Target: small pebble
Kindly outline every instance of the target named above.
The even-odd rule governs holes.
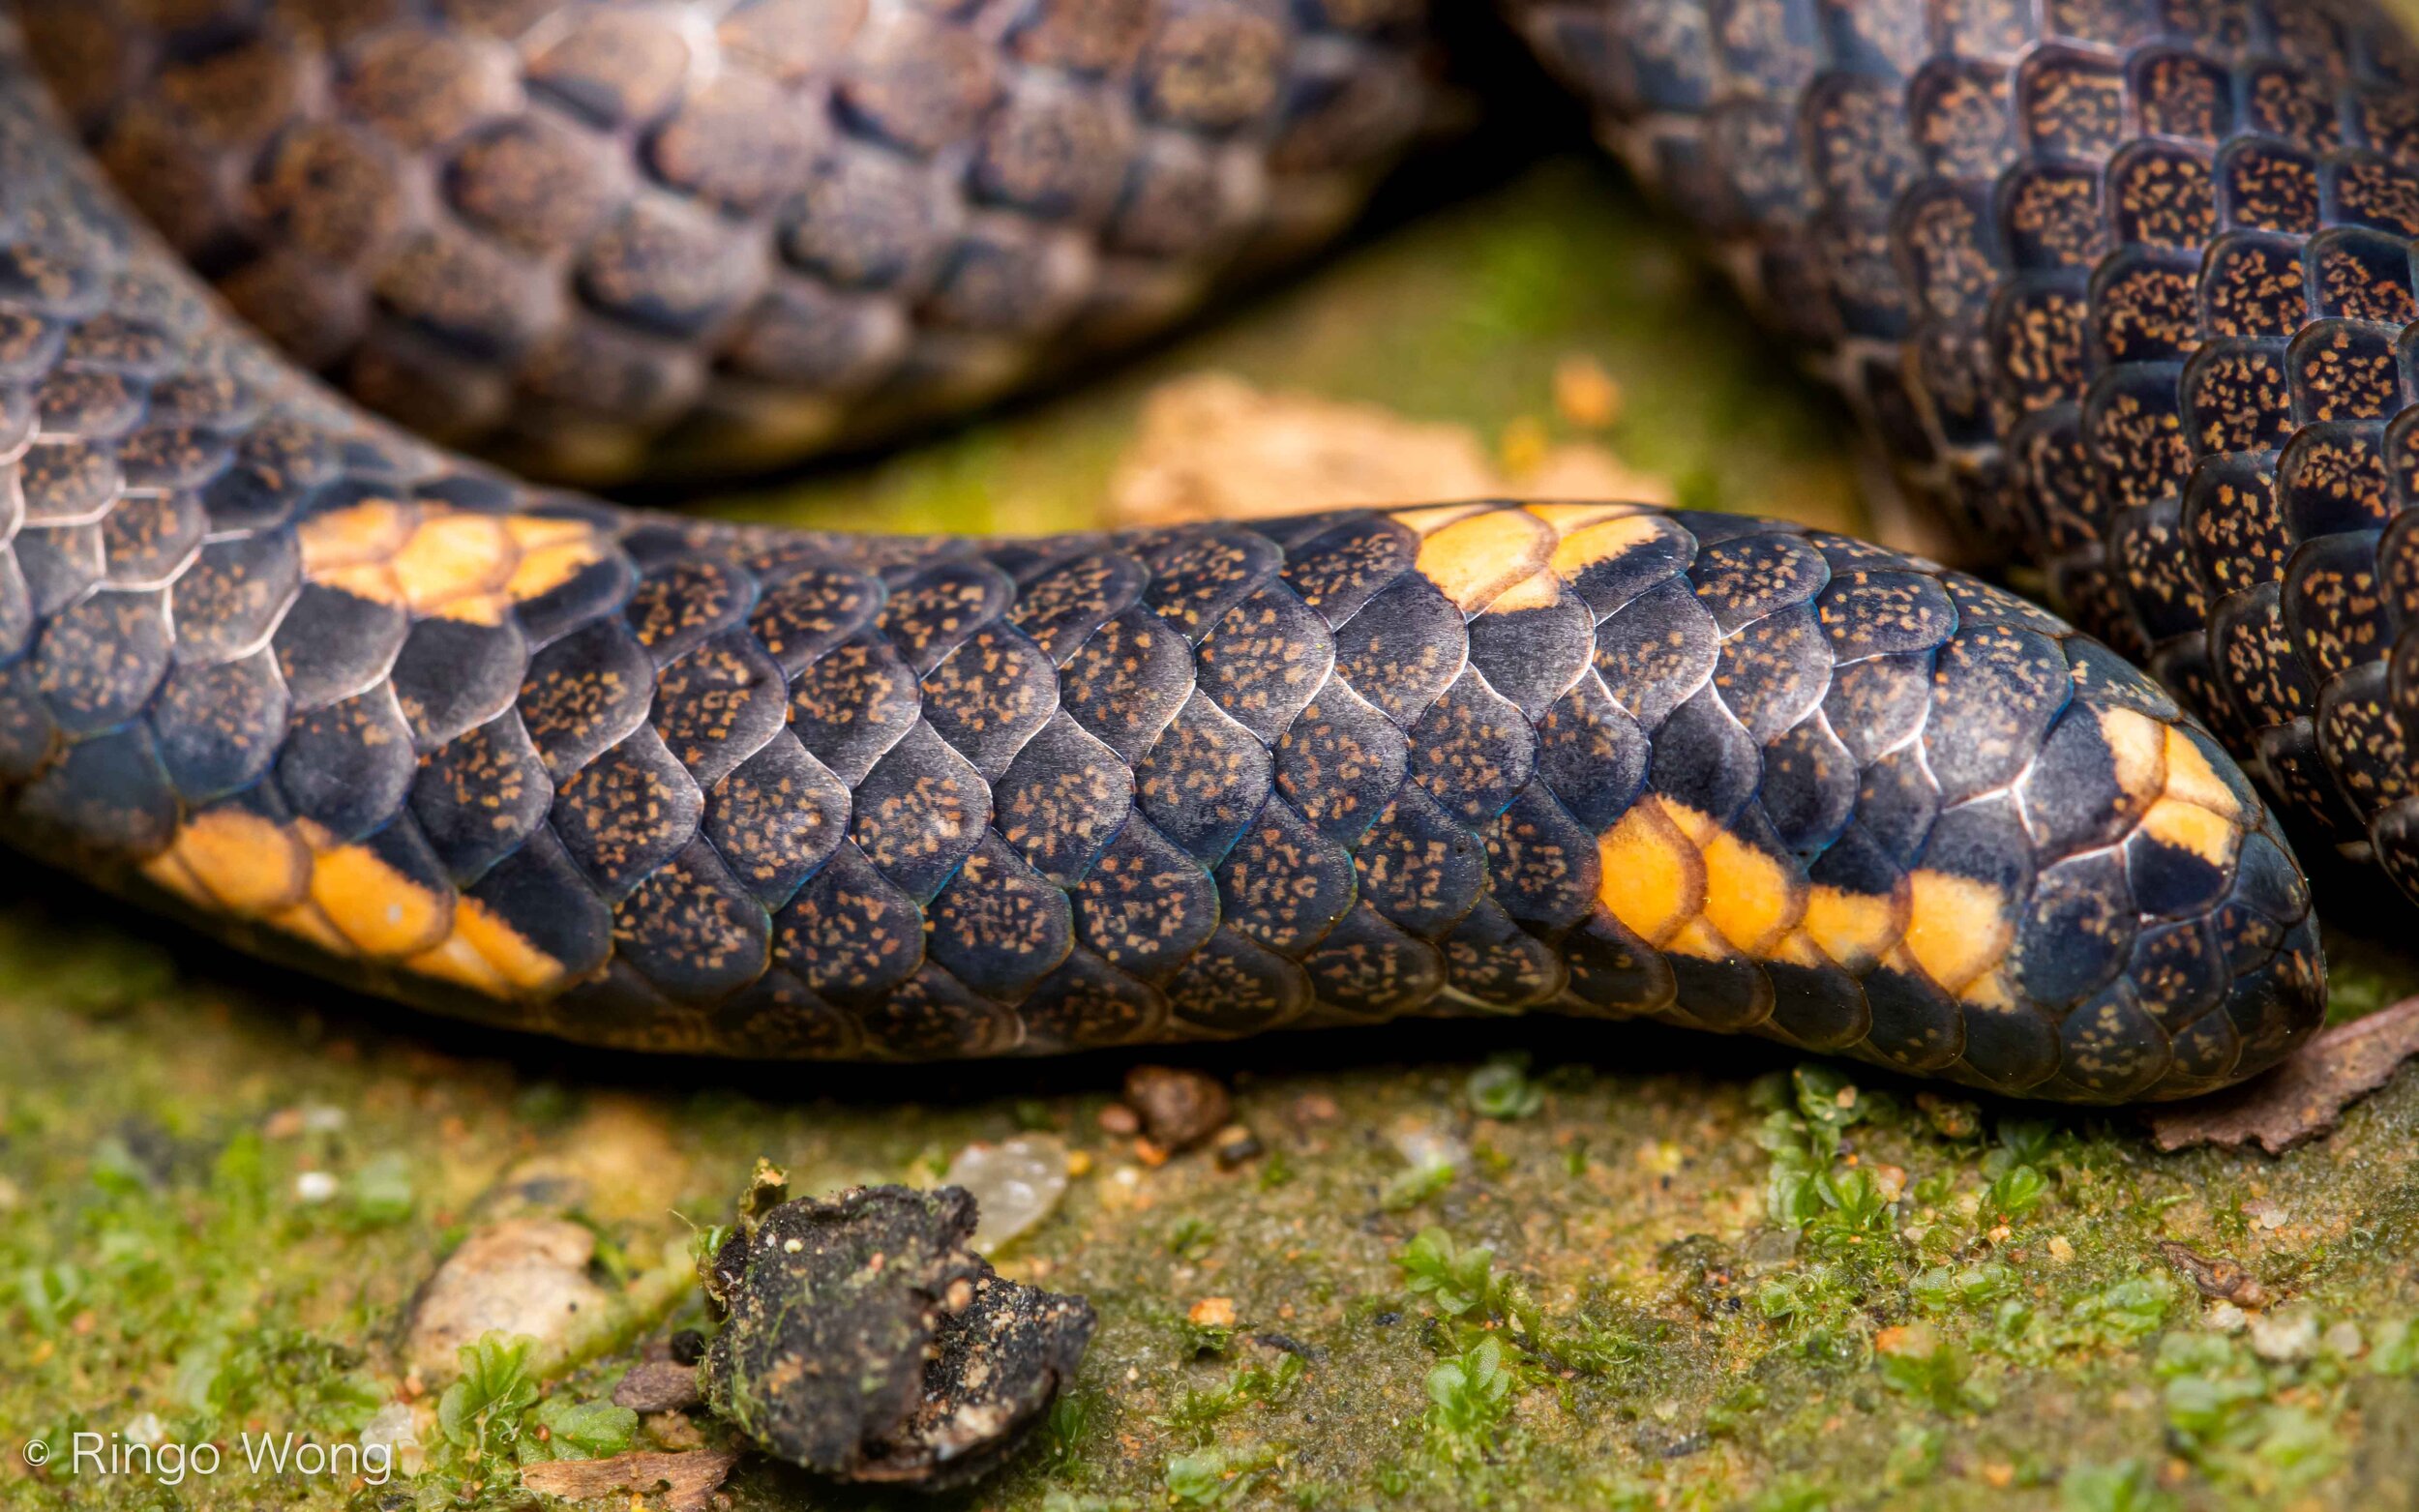
[[[2367,1344],[2359,1324],[2347,1319],[2336,1323],[2326,1329],[2320,1341],[2326,1352],[2342,1359],[2354,1359],[2366,1352]]]
[[[422,1457],[415,1413],[409,1403],[398,1401],[385,1404],[363,1426],[357,1438],[363,1449],[383,1448],[396,1468],[415,1473]]]
[[[1643,1171],[1656,1176],[1669,1176],[1677,1173],[1685,1165],[1686,1154],[1676,1141],[1643,1141],[1633,1152],[1632,1162]]]
[[[333,1199],[339,1191],[339,1180],[333,1173],[315,1171],[299,1172],[294,1181],[294,1195],[298,1201],[307,1203],[319,1203]]]
[[[1197,1326],[1232,1328],[1237,1322],[1237,1311],[1233,1298],[1225,1296],[1208,1296],[1194,1303],[1188,1311],[1188,1320]]]
[[[705,1443],[704,1436],[684,1412],[665,1411],[644,1415],[642,1419],[650,1436],[666,1449],[677,1451],[702,1448]]]
[[[2061,1264],[2071,1262],[2075,1258],[2076,1252],[2071,1242],[2062,1235],[2053,1235],[2047,1242],[2047,1251],[2052,1260]]]
[[[122,1431],[123,1437],[132,1442],[157,1446],[165,1437],[165,1426],[155,1412],[145,1410],[128,1421]]]
[[[1263,1145],[1249,1128],[1239,1124],[1227,1126],[1217,1134],[1214,1145],[1215,1160],[1221,1169],[1232,1170],[1255,1158],[1263,1152]]]
[[[1393,1147],[1406,1164],[1416,1171],[1429,1171],[1445,1168],[1460,1171],[1468,1166],[1471,1155],[1466,1143],[1449,1134],[1421,1124],[1397,1129],[1390,1138]]]
[[[1575,426],[1593,429],[1608,426],[1619,417],[1624,394],[1617,380],[1592,355],[1574,354],[1563,358],[1555,370],[1553,385],[1556,408],[1563,419]]]
[[[594,1231],[566,1220],[524,1216],[507,1219],[475,1231],[451,1253],[419,1292],[403,1346],[403,1362],[430,1379],[449,1379],[459,1367],[459,1349],[491,1331],[530,1336],[546,1347],[569,1337],[579,1325],[608,1306],[608,1295],[587,1273],[597,1246]]]
[[[1133,1109],[1120,1103],[1104,1106],[1097,1117],[1098,1126],[1106,1133],[1120,1138],[1127,1138],[1139,1133],[1141,1129],[1141,1119]]]
[[[1340,1115],[1340,1108],[1333,1098],[1324,1093],[1309,1093],[1297,1098],[1290,1108],[1291,1117],[1298,1126],[1307,1127],[1335,1121]]]
[[[1748,1235],[1742,1246],[1742,1254],[1750,1274],[1763,1274],[1784,1268],[1794,1263],[1798,1247],[1799,1235],[1797,1230],[1774,1227],[1757,1229]]]
[[[628,1370],[612,1391],[612,1400],[615,1405],[644,1414],[680,1410],[701,1401],[696,1379],[696,1368],[669,1362],[643,1361]]]
[[[2231,1302],[2218,1301],[2207,1308],[2203,1315],[2204,1325],[2213,1331],[2229,1334],[2238,1333],[2249,1324],[2249,1317],[2243,1309]]]
[[[1947,1139],[1961,1140],[1978,1137],[1981,1129],[1981,1112],[1974,1103],[1943,1097],[1931,1091],[1917,1094],[1916,1103],[1934,1132]]]
[[[2263,1314],[2252,1319],[2250,1325],[2250,1340],[2254,1353],[2272,1363],[2294,1363],[2308,1360],[2315,1355],[2319,1341],[2319,1330],[2316,1318],[2306,1310],[2295,1309],[2283,1312]]]
[[[1133,1067],[1124,1080],[1124,1098],[1139,1114],[1150,1139],[1171,1151],[1181,1151],[1207,1139],[1231,1120],[1232,1101],[1219,1082],[1198,1071],[1149,1065]]]
[[[972,1242],[978,1250],[990,1250],[1034,1229],[1058,1206],[1069,1184],[1067,1148],[1055,1135],[1027,1133],[995,1144],[972,1144],[960,1151],[949,1166],[944,1183],[964,1188],[975,1198],[980,1220]]]
[[[363,1444],[381,1444],[390,1446],[414,1440],[414,1414],[409,1405],[403,1402],[390,1402],[379,1408],[362,1427],[359,1437]]]

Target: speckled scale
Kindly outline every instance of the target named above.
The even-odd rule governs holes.
[[[1073,941],[1072,908],[1066,894],[1033,869],[994,830],[985,833],[927,910],[932,957],[969,989],[999,1001],[1015,1003],[1068,957]]]
[[[1405,785],[1353,848],[1360,896],[1369,905],[1405,932],[1430,941],[1444,934],[1476,905],[1485,890],[1484,848],[1478,837],[1457,822],[1416,784]]]
[[[922,917],[916,903],[881,875],[852,842],[843,842],[774,919],[774,960],[819,993],[838,1004],[876,1001],[911,976],[924,957]]]
[[[194,804],[254,786],[277,756],[276,733],[285,728],[291,710],[290,697],[269,652],[263,650],[231,661],[171,668],[148,712],[155,748],[164,771],[181,797]]]
[[[399,811],[414,780],[416,766],[409,729],[390,688],[382,683],[373,690],[294,718],[279,755],[276,776],[281,789],[298,816],[343,840],[372,833]]]
[[[1339,674],[1399,726],[1410,726],[1458,676],[1467,654],[1465,617],[1435,584],[1415,572],[1377,595],[1336,632],[1336,667]]]
[[[1209,872],[1139,813],[1120,828],[1072,892],[1083,941],[1108,964],[1144,980],[1163,981],[1211,935],[1220,919],[1220,900]]]
[[[1606,690],[1621,708],[1648,728],[1656,727],[1710,679],[1722,652],[1720,630],[1687,583],[1672,579],[1638,596],[1598,628],[1594,667]]]
[[[625,895],[682,849],[693,836],[702,811],[702,798],[695,783],[650,728],[643,727],[573,773],[557,788],[549,820],[554,832],[602,895],[614,899]]]
[[[1594,648],[1594,617],[1588,606],[1573,597],[1558,597],[1552,605],[1518,608],[1500,607],[1467,625],[1469,664],[1496,693],[1511,701],[1534,723],[1588,670]]]
[[[458,882],[467,882],[518,849],[538,830],[553,801],[553,786],[518,716],[508,712],[439,746],[424,758],[411,789],[411,813]]]
[[[1176,630],[1149,609],[1130,608],[1103,624],[1065,658],[1060,683],[1062,706],[1073,719],[1130,763],[1142,760],[1192,697],[1196,673],[1188,645]]]
[[[1215,874],[1224,918],[1259,943],[1279,954],[1298,959],[1309,953],[1352,905],[1359,893],[1353,852],[1321,833],[1280,795],[1269,799],[1220,864]]]
[[[1270,791],[1274,764],[1268,749],[1205,697],[1195,693],[1135,769],[1136,805],[1160,831],[1209,867],[1221,857]]]
[[[1348,845],[1359,839],[1400,788],[1408,768],[1411,747],[1407,735],[1339,677],[1313,698],[1278,742],[1275,754],[1275,786],[1304,819],[1329,838]]]
[[[866,857],[896,885],[922,904],[940,891],[981,840],[992,814],[991,795],[978,771],[929,726],[918,722],[853,788],[851,838]]]
[[[1174,1018],[1187,1029],[1213,1037],[1234,1037],[1286,1026],[1311,1012],[1315,990],[1304,967],[1259,945],[1239,930],[1223,926],[1179,968],[1162,987]]]
[[[1618,703],[1591,669],[1535,725],[1539,740],[1539,777],[1555,796],[1581,823],[1599,828],[1610,828],[1628,808],[1644,784],[1651,751],[1648,737],[1633,717]]]
[[[891,747],[904,737],[919,716],[921,700],[913,671],[890,641],[877,633],[857,636],[810,663],[791,680],[791,726],[810,752],[848,783],[860,781]]]
[[[1263,585],[1228,610],[1202,640],[1197,657],[1201,690],[1232,717],[1266,743],[1292,725],[1327,680],[1334,655],[1332,638],[1322,619],[1283,583]]]

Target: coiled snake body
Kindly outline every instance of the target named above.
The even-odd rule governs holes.
[[[2273,817],[2214,738],[2121,657],[1994,586],[1875,548],[1781,523],[1614,505],[1464,503],[1044,541],[883,540],[768,531],[638,514],[514,483],[363,416],[238,329],[99,186],[76,131],[184,252],[314,367],[408,420],[558,474],[784,452],[957,403],[1166,316],[1238,261],[1329,222],[1416,120],[1420,19],[1405,6],[1187,0],[244,3],[24,0],[0,65],[0,813],[15,843],[271,953],[432,1007],[608,1044],[761,1056],[985,1055],[1446,1012],[1554,1009],[1754,1032],[2010,1092],[2090,1101],[2188,1095],[2273,1064],[2318,1021],[2325,986],[2307,888]],[[2401,627],[2419,606],[2402,364],[2419,217],[2419,70],[2381,15],[2301,0],[1536,0],[1514,17],[1762,302],[1853,393],[1915,483],[2035,564],[2085,624],[2151,664],[2291,808],[2413,875]]]

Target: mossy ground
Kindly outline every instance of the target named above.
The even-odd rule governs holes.
[[[27,875],[0,889],[0,1502],[50,1509],[513,1506],[512,1432],[630,1437],[586,1409],[653,1337],[702,1319],[680,1276],[692,1228],[725,1220],[758,1155],[787,1166],[798,1190],[933,1176],[967,1141],[1053,1129],[1087,1167],[1049,1222],[995,1258],[1011,1274],[1093,1300],[1102,1331],[1036,1449],[962,1505],[1008,1508],[1208,1506],[1998,1507],[2076,1509],[2407,1506],[2419,1476],[2419,1074],[2407,1075],[2293,1156],[2156,1153],[2131,1119],[1923,1098],[1919,1088],[1720,1041],[1548,1020],[1300,1036],[1180,1052],[1232,1078],[1265,1153],[1232,1171],[1200,1154],[1154,1165],[1099,1127],[1124,1059],[944,1068],[731,1067],[589,1054],[409,1017],[262,972]],[[730,504],[755,517],[903,528],[1036,529],[1087,522],[1150,383],[1206,368],[1513,435],[1553,419],[1550,373],[1570,353],[1598,358],[1628,391],[1611,443],[1630,463],[1673,475],[1689,502],[1854,522],[1839,420],[1604,172],[1574,156],[1404,226],[1077,395],[1032,406],[878,464]],[[565,1207],[599,1234],[598,1277],[619,1300],[574,1362],[528,1366],[536,1407],[501,1389],[468,1446],[438,1446],[419,1477],[376,1487],[297,1476],[33,1477],[19,1446],[143,1426],[187,1442],[273,1430],[337,1439],[413,1386],[395,1354],[412,1292],[470,1228],[530,1201]],[[2367,1012],[2419,983],[2385,911],[2336,938],[2339,1013]],[[2158,1250],[2165,1239],[2244,1265],[2275,1301],[2250,1323],[2201,1299]],[[747,1510],[850,1503],[758,1460],[728,1488]],[[1407,1166],[1403,1139],[1460,1152],[1446,1174]],[[2373,898],[2375,879],[2329,874],[2320,901]],[[647,1425],[640,1447],[677,1447],[676,1427]]]

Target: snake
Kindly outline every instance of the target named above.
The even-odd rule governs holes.
[[[1603,136],[1889,451],[1898,483],[2073,620],[1976,575],[1788,521],[1612,502],[1451,501],[1021,540],[793,531],[613,506],[575,488],[862,445],[1090,362],[1329,236],[1422,133],[1454,61],[1416,0],[16,0],[0,41],[0,835],[21,851],[262,956],[414,1006],[611,1048],[768,1059],[934,1059],[1105,1048],[1436,1016],[1547,1012],[1743,1033],[2009,1095],[2105,1104],[2200,1094],[2278,1064],[2323,1021],[2327,971],[2287,822],[2412,884],[2419,863],[2402,716],[2419,687],[2419,476],[2404,409],[2419,206],[2419,56],[2362,0],[1509,0],[1502,15],[1591,110]]]

